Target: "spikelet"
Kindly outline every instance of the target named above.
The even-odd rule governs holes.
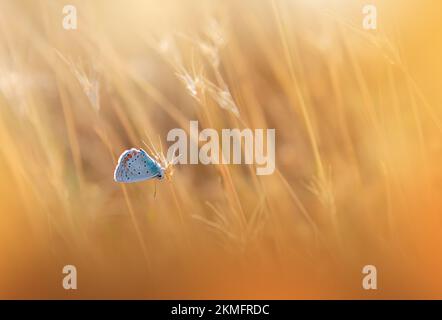
[[[84,68],[80,63],[76,63],[69,59],[63,56],[60,52],[56,50],[56,54],[67,64],[72,73],[75,77],[80,85],[90,104],[95,111],[98,112],[100,108],[100,83],[98,79],[98,75],[95,67],[92,67],[90,71],[86,72]]]
[[[144,146],[145,145],[149,152],[161,166],[163,170],[165,176],[167,180],[171,180],[174,170],[174,165],[176,161],[176,157],[170,160],[169,161],[165,155],[164,155],[162,147],[161,140],[159,140],[160,147],[159,150],[156,148],[149,136],[149,135],[145,134],[148,138],[149,144],[143,141]]]

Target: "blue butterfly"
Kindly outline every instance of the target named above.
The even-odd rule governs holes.
[[[114,180],[117,182],[131,183],[140,181],[147,180],[154,178],[162,179],[164,176],[164,170],[160,164],[146,153],[143,149],[138,149],[133,148],[123,152],[120,157],[114,173]]]

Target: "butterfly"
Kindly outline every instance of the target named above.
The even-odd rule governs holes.
[[[141,147],[139,150],[132,148],[132,149],[124,151],[119,158],[118,163],[114,172],[114,180],[117,182],[129,183],[152,179],[154,178],[161,179],[165,176],[165,169],[160,164],[160,163],[147,154]]]

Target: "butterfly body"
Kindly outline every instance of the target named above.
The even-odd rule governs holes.
[[[143,149],[138,149],[132,148],[132,149],[124,151],[120,157],[116,168],[114,174],[114,180],[117,182],[129,183],[152,179],[155,178],[162,179],[164,176],[164,170],[159,163],[147,154]]]

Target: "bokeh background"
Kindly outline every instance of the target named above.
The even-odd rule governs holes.
[[[371,1],[378,9],[378,30],[370,31],[362,29],[362,8],[366,1],[350,0],[226,0],[98,1],[0,0],[0,298],[136,298],[267,298],[341,298],[442,298],[441,212],[442,206],[442,89],[442,2],[426,0]],[[188,130],[189,120],[198,120],[201,128],[276,128],[276,172],[270,176],[256,176],[253,165],[177,165],[171,180],[123,185],[113,182],[113,171],[120,153],[130,147],[144,147],[143,141],[167,149],[166,134],[172,127]],[[362,290],[362,266],[369,264],[377,266],[378,291]],[[78,291],[64,291],[62,268],[71,263],[78,269]],[[77,6],[78,30],[64,30],[62,9],[65,4]]]

